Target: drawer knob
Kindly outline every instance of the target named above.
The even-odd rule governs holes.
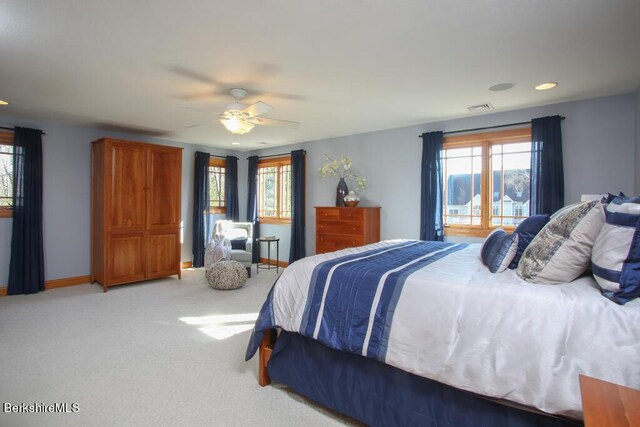
[[[353,228],[354,232],[356,229],[354,226]]]

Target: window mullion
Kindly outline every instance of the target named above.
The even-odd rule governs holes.
[[[483,141],[482,146],[482,176],[481,174],[482,187],[481,200],[483,200],[481,212],[481,227],[484,231],[489,228],[488,220],[489,214],[490,197],[491,193],[489,190],[489,174],[490,166],[489,149],[490,145],[488,141]]]
[[[504,195],[505,187],[504,161],[505,156],[504,149],[504,144],[501,147],[501,179],[500,198],[500,202],[501,216],[500,225],[504,226],[504,217],[505,213],[504,208],[504,201],[505,193]]]

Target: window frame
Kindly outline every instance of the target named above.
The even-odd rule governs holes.
[[[498,225],[491,225],[493,213],[491,173],[491,156],[490,149],[492,145],[514,143],[531,142],[531,127],[525,127],[508,130],[451,136],[444,136],[443,149],[481,147],[481,204],[481,221],[480,225],[466,224],[444,224],[444,236],[485,237],[494,229],[500,227],[507,231],[514,231],[516,226]],[[447,200],[447,182],[443,166],[443,199]],[[443,204],[443,215],[445,206]]]
[[[282,207],[281,198],[281,184],[280,179],[282,166],[291,166],[291,156],[284,156],[282,157],[278,157],[259,159],[258,164],[258,173],[256,186],[258,199],[257,203],[258,217],[258,222],[262,224],[291,224],[291,217],[281,217],[281,205]],[[260,216],[260,200],[259,200],[261,191],[260,186],[260,168],[276,167],[276,182],[275,186],[276,190],[276,217],[264,217]]]
[[[4,131],[0,131],[0,144],[5,145],[14,146],[14,136],[13,132]],[[6,207],[0,206],[0,218],[13,218],[13,207]]]
[[[224,197],[222,201],[223,205],[219,206],[211,206],[211,190],[210,193],[210,197],[208,203],[208,214],[226,214],[227,209],[226,204],[226,191],[223,187],[222,192],[224,192]],[[223,168],[222,174],[226,174],[226,159],[211,156],[209,162],[209,168],[214,167],[218,167]],[[226,187],[226,180],[225,185]]]

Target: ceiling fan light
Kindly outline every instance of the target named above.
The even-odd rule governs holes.
[[[228,131],[234,134],[242,135],[250,131],[254,128],[254,124],[248,122],[243,120],[239,120],[236,116],[231,118],[221,120],[221,122],[225,127]]]

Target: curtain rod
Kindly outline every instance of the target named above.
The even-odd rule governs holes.
[[[209,154],[210,157],[213,157],[222,159],[226,159],[227,157],[228,156],[214,155],[209,153],[205,153],[205,154]],[[198,152],[194,153],[194,155],[198,154],[196,153]],[[236,156],[232,156],[230,157],[234,157]],[[202,153],[204,152],[199,152]]]
[[[0,129],[3,129],[11,131],[15,131],[15,128],[13,127],[0,126]],[[47,134],[43,131],[41,131],[42,136]]]
[[[262,159],[266,158],[277,157],[290,156],[291,154],[291,152],[287,153],[275,154],[271,155],[259,156],[258,159]],[[303,152],[306,156],[306,150],[303,150]]]
[[[453,131],[443,132],[444,135],[467,132],[484,130],[491,129],[507,127],[522,125],[531,124],[531,121],[527,121],[523,122],[519,122],[500,125],[491,126],[475,128],[466,129]],[[563,120],[566,118],[563,116],[561,116],[561,120]],[[424,133],[418,136],[421,137],[425,134]]]
[[[213,157],[223,159],[227,159],[228,157],[232,157],[238,159],[236,156],[229,156],[231,155],[227,156],[217,155],[210,154],[210,157]]]

